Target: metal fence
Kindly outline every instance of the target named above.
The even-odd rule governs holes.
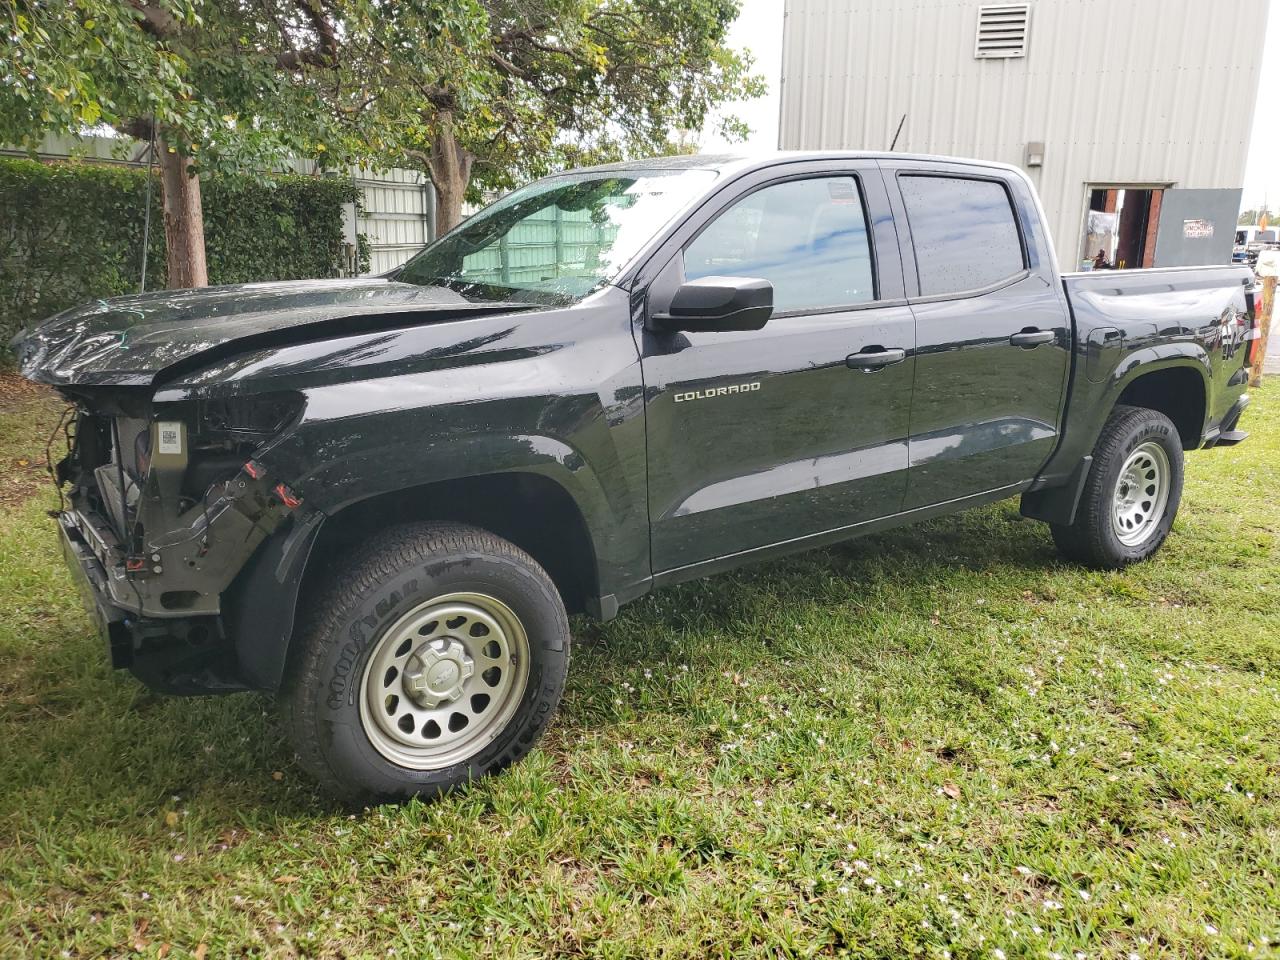
[[[521,222],[492,247],[467,257],[465,261],[469,276],[474,271],[488,271],[477,278],[504,285],[539,282],[565,275],[582,276],[598,264],[601,251],[611,245],[618,228],[617,224],[598,224],[592,221],[590,210],[564,211],[557,207],[536,214]]]
[[[364,233],[370,245],[370,274],[380,274],[400,265],[434,237],[434,193],[428,180],[421,172],[404,169],[376,171],[360,168],[352,171],[354,181],[363,193],[363,211],[358,215],[348,214],[349,223],[353,223],[355,233]]]

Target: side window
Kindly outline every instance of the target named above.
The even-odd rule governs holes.
[[[1008,193],[1000,182],[952,177],[901,175],[898,181],[909,219],[922,295],[927,296],[955,293],[982,288],[1019,273],[1026,266],[1018,228]]]
[[[713,275],[764,278],[774,285],[775,312],[841,307],[875,300],[871,250],[858,180],[847,176],[790,181],[769,186],[748,195],[720,214],[684,250],[686,279],[691,280]]]

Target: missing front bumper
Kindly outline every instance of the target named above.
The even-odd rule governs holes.
[[[129,668],[133,662],[133,647],[131,635],[127,624],[128,612],[111,602],[107,586],[107,577],[105,569],[86,540],[72,513],[62,513],[58,517],[64,559],[80,593],[86,610],[109,650],[112,667]]]
[[[85,608],[108,649],[113,668],[126,669],[152,690],[171,695],[202,695],[234,692],[249,689],[240,678],[233,647],[224,636],[220,617],[146,618],[116,604],[109,590],[110,578],[86,533],[85,519],[72,511],[58,515],[64,559],[82,597]]]

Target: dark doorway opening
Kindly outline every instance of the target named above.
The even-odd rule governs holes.
[[[1081,269],[1127,269],[1153,266],[1157,231],[1163,188],[1092,187],[1089,192],[1089,203],[1081,252]]]

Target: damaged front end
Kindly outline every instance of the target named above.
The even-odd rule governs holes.
[[[67,427],[67,455],[55,468],[65,507],[57,515],[67,559],[110,646],[113,666],[129,669],[153,689],[176,694],[227,692],[252,686],[241,675],[224,603],[237,578],[263,542],[291,516],[307,511],[297,494],[280,478],[272,477],[258,461],[299,420],[306,402],[300,394],[280,393],[227,399],[155,404],[147,387],[62,388],[77,412]]]

